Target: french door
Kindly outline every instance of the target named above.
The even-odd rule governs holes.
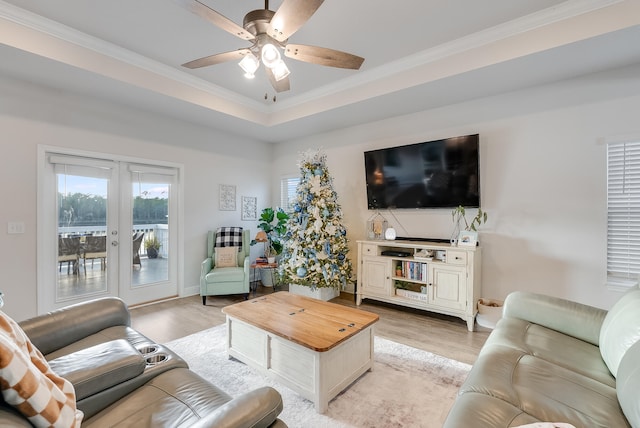
[[[177,258],[179,238],[178,234],[179,168],[145,161],[116,159],[90,153],[64,152],[58,149],[40,148],[38,219],[38,312],[41,313],[74,303],[105,296],[118,296],[130,305],[176,296],[178,292]]]

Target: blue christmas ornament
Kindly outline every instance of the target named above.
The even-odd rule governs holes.
[[[294,208],[295,212],[301,212],[302,210],[301,206],[297,204],[295,204]]]
[[[313,200],[313,196],[312,194],[308,194],[307,197],[307,201],[310,202]]]
[[[341,261],[343,261],[345,259],[345,255],[341,253],[341,254],[338,255],[338,259]]]
[[[322,175],[322,173],[323,173],[321,168],[317,168],[314,170],[314,174],[317,176]]]
[[[298,277],[304,277],[306,275],[307,271],[304,267],[299,267],[296,272]]]

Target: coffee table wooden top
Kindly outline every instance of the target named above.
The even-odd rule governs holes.
[[[261,297],[224,307],[221,311],[229,317],[237,319],[271,333],[318,352],[325,352],[362,330],[378,321],[379,315],[365,311],[286,292],[281,291]]]

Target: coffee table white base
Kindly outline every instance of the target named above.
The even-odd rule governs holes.
[[[341,343],[325,352],[319,352],[302,346],[231,317],[227,316],[227,349],[229,357],[233,357],[246,364],[259,370],[264,374],[293,390],[313,402],[318,413],[324,413],[328,407],[328,402],[364,373],[372,369],[374,336],[373,325],[368,327]]]

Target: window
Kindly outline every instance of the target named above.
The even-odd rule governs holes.
[[[300,181],[300,177],[296,176],[290,176],[281,178],[281,192],[280,205],[283,210],[288,213],[293,212],[293,205],[295,201],[296,197],[296,193],[297,187]]]
[[[607,233],[607,269],[608,283],[613,286],[631,287],[637,284],[640,273],[640,141],[608,143],[607,148],[607,210],[608,214]]]

